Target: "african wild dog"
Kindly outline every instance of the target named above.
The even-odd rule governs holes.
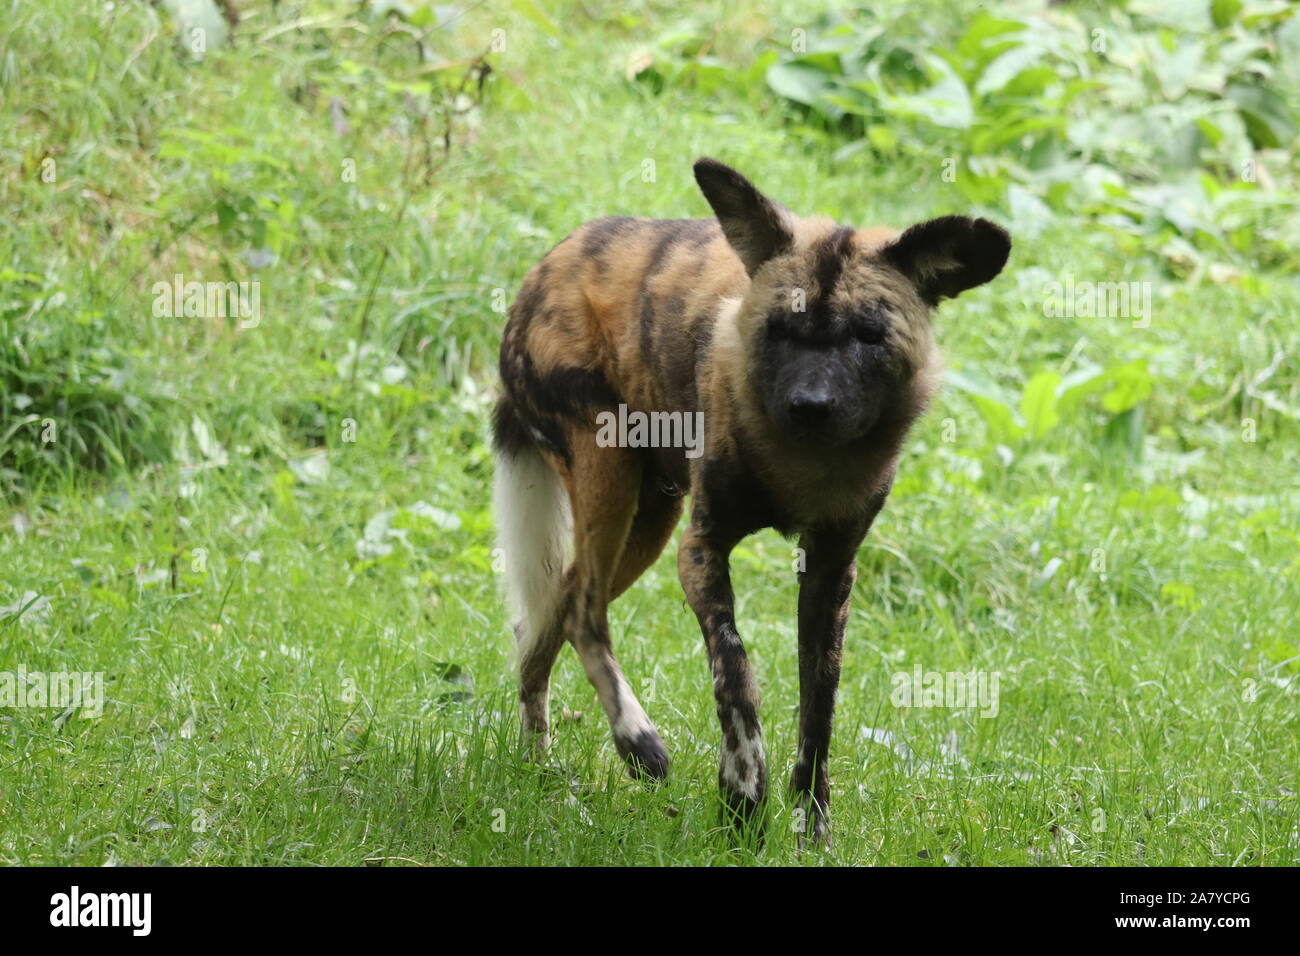
[[[701,158],[693,169],[716,220],[599,219],[584,225],[553,248],[527,276],[509,314],[499,362],[505,391],[493,414],[497,464],[494,496],[507,585],[517,618],[521,715],[525,735],[539,751],[548,745],[548,678],[563,642],[571,641],[610,721],[617,748],[634,776],[664,777],[669,766],[665,748],[613,656],[606,608],[655,561],[676,525],[688,492],[693,503],[678,555],[679,578],[705,638],[723,739],[718,783],[727,807],[743,821],[761,806],[767,785],[755,682],[736,628],[728,563],[731,550],[744,536],[768,526],[798,538],[805,557],[798,602],[800,696],[799,743],[791,786],[820,840],[828,839],[828,755],[843,638],[858,546],[886,500],[905,435],[935,393],[939,365],[929,315],[938,302],[998,275],[1011,250],[1008,233],[986,220],[949,215],[897,231],[840,227],[826,218],[801,218],[766,197],[739,173],[715,161]],[[683,448],[613,447],[598,439],[597,415],[620,407],[641,411],[703,412],[703,455],[689,456]]]

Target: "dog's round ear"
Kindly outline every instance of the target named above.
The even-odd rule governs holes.
[[[910,279],[926,303],[933,306],[941,299],[953,297],[968,289],[990,281],[1000,273],[1008,259],[1011,247],[1011,237],[1005,229],[987,220],[953,215],[938,218],[911,226],[881,252],[882,258]]]
[[[763,194],[739,172],[713,159],[701,158],[693,165],[696,181],[719,221],[725,237],[751,276],[766,261],[789,248],[793,241],[793,214]]]

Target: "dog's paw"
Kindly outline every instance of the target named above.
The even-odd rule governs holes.
[[[616,737],[615,742],[619,753],[627,764],[629,775],[636,779],[660,780],[666,778],[669,767],[669,759],[663,743],[657,732],[652,729],[643,729],[631,738]]]

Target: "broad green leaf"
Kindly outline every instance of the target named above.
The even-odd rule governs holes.
[[[962,59],[972,64],[976,76],[985,63],[999,55],[1004,50],[1011,48],[1020,42],[1019,38],[1011,35],[1026,31],[1026,24],[1016,20],[998,19],[982,11],[973,21],[957,45],[956,51]]]
[[[1279,92],[1261,85],[1236,82],[1228,84],[1226,96],[1238,106],[1251,140],[1258,148],[1277,148],[1294,144],[1297,136],[1297,127],[1295,113]]]
[[[1002,89],[1021,73],[1041,64],[1043,51],[1036,47],[1022,44],[1009,50],[990,63],[976,83],[974,92],[979,96],[984,96]]]
[[[1060,420],[1057,405],[1057,389],[1062,380],[1060,374],[1054,371],[1044,371],[1037,374],[1027,383],[1020,404],[1020,410],[1026,424],[1026,432],[1030,438],[1040,438],[1047,434]]]
[[[770,67],[767,72],[766,79],[770,88],[779,95],[807,106],[816,106],[822,93],[827,89],[829,82],[826,72],[812,67],[788,63],[779,63]]]
[[[1149,398],[1153,389],[1153,379],[1147,369],[1146,359],[1140,359],[1109,371],[1108,376],[1113,383],[1112,389],[1103,396],[1102,403],[1104,408],[1113,414],[1121,414],[1134,408]]]
[[[842,75],[843,71],[841,55],[838,51],[823,51],[803,54],[790,61],[789,65],[811,68],[832,76]]]
[[[1017,419],[1017,414],[1012,406],[1010,394],[978,370],[969,368],[961,371],[947,370],[944,377],[947,384],[969,395],[990,431],[990,438],[996,442],[1006,442],[1018,440],[1023,435],[1023,429]]]
[[[1212,16],[1215,26],[1221,29],[1230,26],[1242,9],[1242,0],[1212,0],[1211,9]]]
[[[915,116],[941,127],[957,129],[969,129],[973,120],[973,110],[970,94],[965,83],[947,62],[936,56],[927,56],[925,62],[932,74],[937,74],[938,80],[924,92],[913,94],[887,94],[882,97],[888,109],[906,115]]]

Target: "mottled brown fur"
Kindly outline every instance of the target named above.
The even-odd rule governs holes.
[[[584,225],[558,244],[527,276],[510,313],[500,356],[504,392],[494,422],[500,454],[538,451],[565,483],[574,519],[574,562],[563,578],[551,625],[520,662],[525,729],[545,737],[545,683],[561,642],[572,641],[615,729],[616,743],[634,771],[660,776],[668,769],[662,744],[626,688],[610,648],[605,608],[656,559],[678,521],[687,492],[692,496],[691,519],[679,551],[679,577],[706,639],[723,733],[722,790],[727,807],[745,819],[762,804],[766,779],[758,721],[758,694],[735,625],[727,555],[743,536],[766,526],[799,536],[807,558],[800,594],[800,751],[792,784],[818,836],[824,837],[829,785],[825,767],[856,548],[887,497],[905,434],[935,393],[940,366],[929,317],[939,299],[988,280],[1000,270],[1010,246],[1005,233],[987,222],[947,216],[900,232],[884,228],[850,230],[822,217],[801,218],[767,199],[735,171],[703,159],[695,173],[718,218],[703,220],[600,219]],[[630,411],[704,413],[704,454],[690,459],[682,448],[601,448],[594,439],[597,415],[623,404]],[[854,356],[864,389],[776,392],[772,382],[795,367],[771,363],[785,341],[801,355]],[[862,422],[820,442],[788,416],[840,407],[840,397]]]

